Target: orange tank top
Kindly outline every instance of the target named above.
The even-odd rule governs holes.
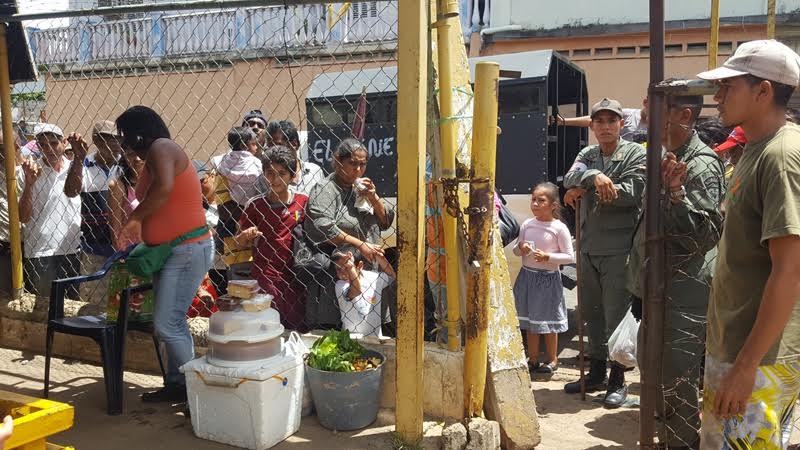
[[[173,188],[166,202],[159,207],[154,213],[142,220],[142,237],[144,242],[149,245],[157,245],[169,242],[182,235],[206,224],[205,213],[202,203],[202,193],[199,179],[196,172],[190,162],[184,171],[175,177]],[[145,167],[138,179],[136,187],[136,197],[140,202],[144,200],[152,180]],[[183,244],[201,241],[210,237],[210,233],[203,236],[185,241]]]

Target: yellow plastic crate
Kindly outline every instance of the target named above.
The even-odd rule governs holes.
[[[53,445],[46,442],[48,437],[72,427],[74,420],[74,408],[67,404],[27,396],[5,391],[0,391],[0,415],[10,414],[14,421],[14,429],[11,437],[5,444],[5,450],[46,450],[67,449],[72,448]]]

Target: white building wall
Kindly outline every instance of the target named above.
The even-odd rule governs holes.
[[[563,0],[555,2],[547,0],[491,0],[491,28],[509,25],[516,25],[525,30],[540,30],[555,29],[567,26],[611,25],[649,22],[649,5],[647,0]],[[710,0],[667,0],[665,4],[665,20],[681,20],[708,19],[710,15]],[[734,17],[766,15],[766,1],[758,0],[723,0],[720,7],[720,17]],[[778,0],[776,9],[779,14],[800,10],[800,0]]]

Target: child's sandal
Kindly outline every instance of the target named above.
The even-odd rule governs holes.
[[[558,368],[558,367],[557,363],[549,362],[546,363],[541,365],[537,368],[535,370],[536,373],[545,374],[552,374],[556,372]]]

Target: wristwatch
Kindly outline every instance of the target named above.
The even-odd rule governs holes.
[[[671,200],[675,202],[679,202],[683,200],[686,196],[686,191],[685,186],[681,185],[679,190],[671,191],[669,195]]]

